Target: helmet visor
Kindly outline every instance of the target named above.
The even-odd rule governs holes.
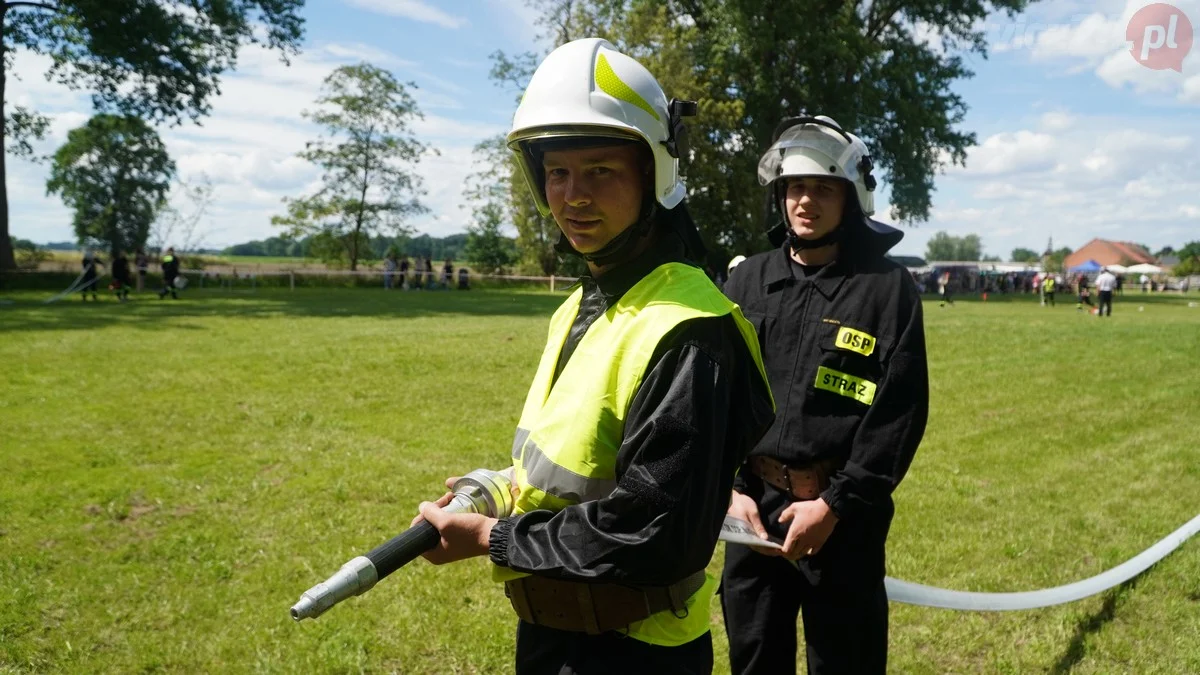
[[[801,164],[805,166],[815,164],[824,168],[821,173],[790,173],[786,175],[817,175],[834,176],[856,182],[862,178],[858,163],[867,154],[865,145],[856,138],[849,139],[815,125],[803,124],[786,129],[761,158],[758,167],[758,178],[761,185],[767,185],[783,175],[785,159],[798,155],[810,160]]]

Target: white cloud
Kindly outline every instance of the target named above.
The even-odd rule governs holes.
[[[1069,113],[1058,111],[1052,111],[1043,114],[1040,120],[1040,129],[1045,132],[1051,133],[1063,131],[1069,129],[1076,122],[1077,118]]]
[[[1036,58],[1080,57],[1089,60],[1099,59],[1114,50],[1124,47],[1124,26],[1117,17],[1107,17],[1102,14],[1095,13],[1087,15],[1077,22],[1050,26],[1036,35],[1032,41],[1032,55]]]
[[[414,62],[400,58],[389,52],[364,44],[343,45],[339,44],[329,44],[324,47],[325,51],[333,56],[349,60],[364,61],[379,65],[385,65],[405,67],[416,66]]]
[[[973,176],[993,176],[1033,170],[1046,170],[1052,168],[1052,162],[1055,138],[1048,134],[1022,130],[1017,132],[1005,132],[990,136],[980,145],[968,150],[967,169],[954,169],[954,173],[968,173]]]
[[[466,24],[467,20],[463,17],[450,14],[420,0],[344,0],[347,4],[362,9],[388,15],[406,18],[421,22],[434,24],[445,28],[456,29]]]
[[[1122,191],[1125,194],[1133,197],[1156,198],[1161,197],[1167,194],[1166,189],[1160,185],[1143,177],[1126,183]]]

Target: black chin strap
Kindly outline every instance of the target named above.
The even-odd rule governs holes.
[[[620,233],[599,250],[588,254],[581,253],[574,248],[565,234],[561,232],[554,248],[561,253],[581,256],[587,261],[600,267],[624,262],[631,258],[643,238],[649,234],[657,217],[657,203],[651,198],[644,204],[637,222]]]
[[[844,229],[840,224],[837,228],[823,236],[815,239],[806,239],[799,237],[789,226],[786,231],[786,236],[789,247],[794,251],[815,249],[842,242]]]

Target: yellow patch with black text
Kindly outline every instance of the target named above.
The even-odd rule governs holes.
[[[876,384],[870,381],[827,368],[819,365],[814,385],[816,388],[832,392],[856,400],[868,406],[872,404],[876,390]]]
[[[836,347],[858,353],[867,356],[873,353],[877,342],[876,338],[864,332],[844,326],[838,330],[835,342]]]

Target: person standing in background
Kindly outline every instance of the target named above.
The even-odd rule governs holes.
[[[86,302],[88,293],[91,293],[93,301],[98,301],[96,290],[98,274],[97,267],[103,265],[98,256],[90,249],[85,249],[84,256],[81,262],[83,270],[83,276],[84,284],[81,289],[82,300]]]
[[[1111,316],[1113,295],[1117,282],[1116,276],[1104,268],[1096,281],[1096,286],[1099,296],[1099,316]]]
[[[118,251],[112,262],[111,269],[113,281],[109,288],[115,292],[120,303],[126,302],[132,282],[130,276],[129,261],[124,252]]]
[[[135,263],[137,274],[136,290],[140,293],[144,288],[145,278],[148,272],[149,264],[149,260],[142,247],[138,247],[135,251]]]

